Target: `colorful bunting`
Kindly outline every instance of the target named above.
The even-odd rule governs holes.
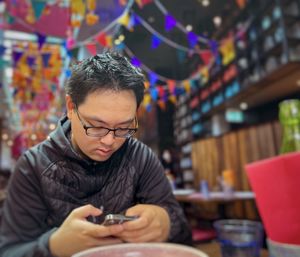
[[[154,49],[158,48],[158,47],[161,43],[161,42],[160,38],[155,35],[152,35],[152,43],[151,48]]]
[[[172,16],[168,14],[165,17],[165,30],[168,32],[172,30],[176,25],[176,19]]]
[[[23,52],[17,51],[13,51],[12,55],[13,59],[13,65],[16,66],[16,65],[22,56],[23,54]]]
[[[89,53],[93,56],[97,54],[97,50],[96,45],[95,43],[89,43],[85,45],[85,46]]]
[[[211,51],[207,50],[208,51],[203,51],[198,54],[200,55],[202,62],[203,60],[204,65],[209,65],[211,61],[213,56],[212,55]]]
[[[107,37],[104,31],[103,33],[101,33],[98,35],[97,35],[95,39],[96,39],[98,43],[104,47],[108,46],[108,43],[106,37]]]
[[[49,53],[43,53],[42,56],[43,67],[48,67],[49,65],[49,60],[51,56],[51,54]]]
[[[44,8],[45,9],[47,2],[46,0],[31,0],[31,3],[35,18],[35,20],[38,20],[41,16],[43,12]]]
[[[194,48],[198,41],[198,37],[195,33],[191,32],[190,31],[187,35],[187,36],[189,43],[190,47],[193,48]]]
[[[134,66],[139,67],[141,66],[141,62],[138,58],[134,57],[132,57],[131,60],[131,62]]]
[[[46,40],[46,36],[39,33],[36,33],[36,34],[38,38],[38,48],[41,49]]]
[[[124,26],[125,27],[127,27],[129,23],[130,19],[129,13],[127,12],[125,13],[118,19],[118,23]]]
[[[135,0],[135,1],[141,9],[142,8],[144,7],[144,6],[153,2],[153,0]]]
[[[1,56],[5,53],[6,47],[5,47],[1,45],[0,46],[0,56]]]
[[[35,63],[35,59],[37,59],[33,56],[27,56],[27,63],[31,68]]]

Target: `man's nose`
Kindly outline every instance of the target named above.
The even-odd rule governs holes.
[[[108,131],[110,132],[106,135],[100,138],[100,142],[106,145],[112,145],[114,143],[115,139],[114,131]]]

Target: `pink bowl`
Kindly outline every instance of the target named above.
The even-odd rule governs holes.
[[[71,257],[208,257],[208,255],[199,250],[195,248],[190,247],[177,244],[165,243],[141,243],[137,244],[133,243],[126,243],[122,244],[114,245],[98,247],[83,251],[76,254]]]

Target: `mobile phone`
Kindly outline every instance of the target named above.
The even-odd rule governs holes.
[[[104,220],[103,225],[107,226],[117,224],[121,224],[128,221],[132,221],[138,218],[138,216],[127,216],[120,214],[109,214],[107,215],[106,215]]]

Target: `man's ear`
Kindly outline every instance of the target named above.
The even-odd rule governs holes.
[[[74,104],[70,96],[70,95],[67,94],[65,97],[66,106],[67,110],[67,115],[70,121],[72,119],[72,115],[74,112],[75,105]]]

